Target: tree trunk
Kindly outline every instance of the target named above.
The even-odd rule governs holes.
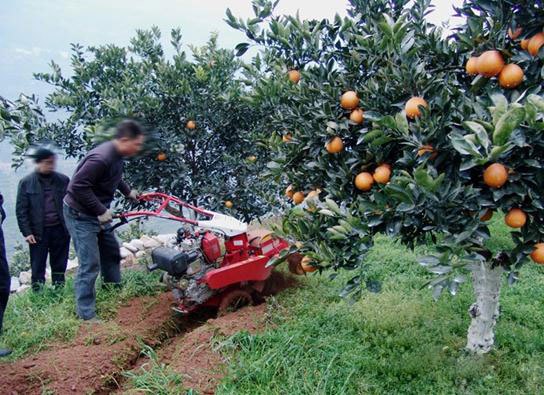
[[[473,352],[480,354],[487,353],[492,349],[494,342],[494,330],[497,319],[499,315],[499,299],[502,280],[502,275],[504,270],[502,266],[491,267],[491,262],[487,261],[479,264],[472,274],[474,290],[476,301],[469,309],[469,314],[472,320],[468,331],[467,340],[467,349]]]

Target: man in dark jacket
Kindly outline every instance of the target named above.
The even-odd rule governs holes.
[[[99,271],[104,283],[116,285],[121,283],[119,246],[114,234],[108,228],[113,216],[109,208],[117,189],[127,197],[136,200],[138,196],[137,192],[131,189],[122,179],[124,158],[136,155],[143,147],[144,135],[142,127],[134,121],[124,121],[118,124],[115,139],[102,144],[87,153],[78,165],[67,191],[64,201],[64,216],[79,259],[79,266],[75,282],[76,304],[77,315],[84,320],[96,321],[96,305],[95,284]]]
[[[32,275],[31,279],[33,291],[39,290],[45,282],[46,263],[48,255],[51,269],[52,284],[61,287],[64,283],[69,250],[70,237],[66,228],[63,215],[63,201],[69,181],[68,177],[55,171],[56,163],[56,156],[54,152],[46,148],[38,148],[32,156],[36,164],[36,170],[21,180],[18,189],[16,205],[16,214],[19,227],[22,234],[29,245]]]
[[[7,306],[10,290],[11,279],[7,262],[4,238],[1,224],[4,220],[6,216],[3,206],[3,197],[0,193],[0,335],[2,331],[4,313]],[[11,354],[11,350],[4,348],[0,348],[0,358]]]

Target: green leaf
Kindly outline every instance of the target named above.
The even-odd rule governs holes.
[[[494,145],[502,146],[507,143],[513,131],[518,128],[521,123],[524,119],[525,115],[525,110],[522,108],[512,108],[501,116],[497,122],[493,134],[493,141]]]

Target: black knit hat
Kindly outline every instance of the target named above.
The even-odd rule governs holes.
[[[34,159],[35,163],[38,163],[44,160],[56,155],[53,151],[47,148],[43,147],[38,147],[32,154],[28,155],[30,157]]]

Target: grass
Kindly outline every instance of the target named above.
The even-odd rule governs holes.
[[[75,305],[73,279],[69,277],[64,288],[57,290],[51,287],[45,287],[43,291],[39,293],[28,292],[11,296],[5,313],[3,333],[0,344],[10,347],[14,352],[9,359],[15,359],[47,348],[51,342],[60,341],[69,341],[74,337],[81,322],[75,315]],[[158,291],[158,281],[157,274],[150,274],[144,271],[125,271],[123,275],[123,285],[121,290],[109,289],[100,289],[100,280],[97,284],[97,308],[98,314],[103,320],[112,318],[120,305],[133,297],[152,294]]]
[[[375,276],[384,281],[380,294],[367,293],[356,303],[350,304],[338,297],[344,275],[331,283],[325,276],[310,275],[304,287],[293,289],[278,296],[273,321],[274,325],[261,334],[252,335],[242,332],[222,342],[221,350],[228,360],[228,374],[217,389],[217,394],[427,394],[480,394],[513,393],[538,394],[544,387],[544,337],[542,333],[544,314],[541,304],[544,297],[544,268],[531,264],[526,265],[521,274],[521,281],[512,287],[504,286],[502,294],[502,314],[496,330],[496,349],[486,356],[473,356],[464,351],[469,318],[467,310],[473,300],[471,285],[466,283],[456,297],[445,295],[437,302],[433,301],[429,290],[420,289],[428,275],[416,262],[416,256],[432,247],[422,248],[413,252],[385,237],[379,237],[369,257]],[[512,246],[508,228],[502,225],[502,216],[496,216],[492,223],[492,239],[488,245],[494,250]]]

